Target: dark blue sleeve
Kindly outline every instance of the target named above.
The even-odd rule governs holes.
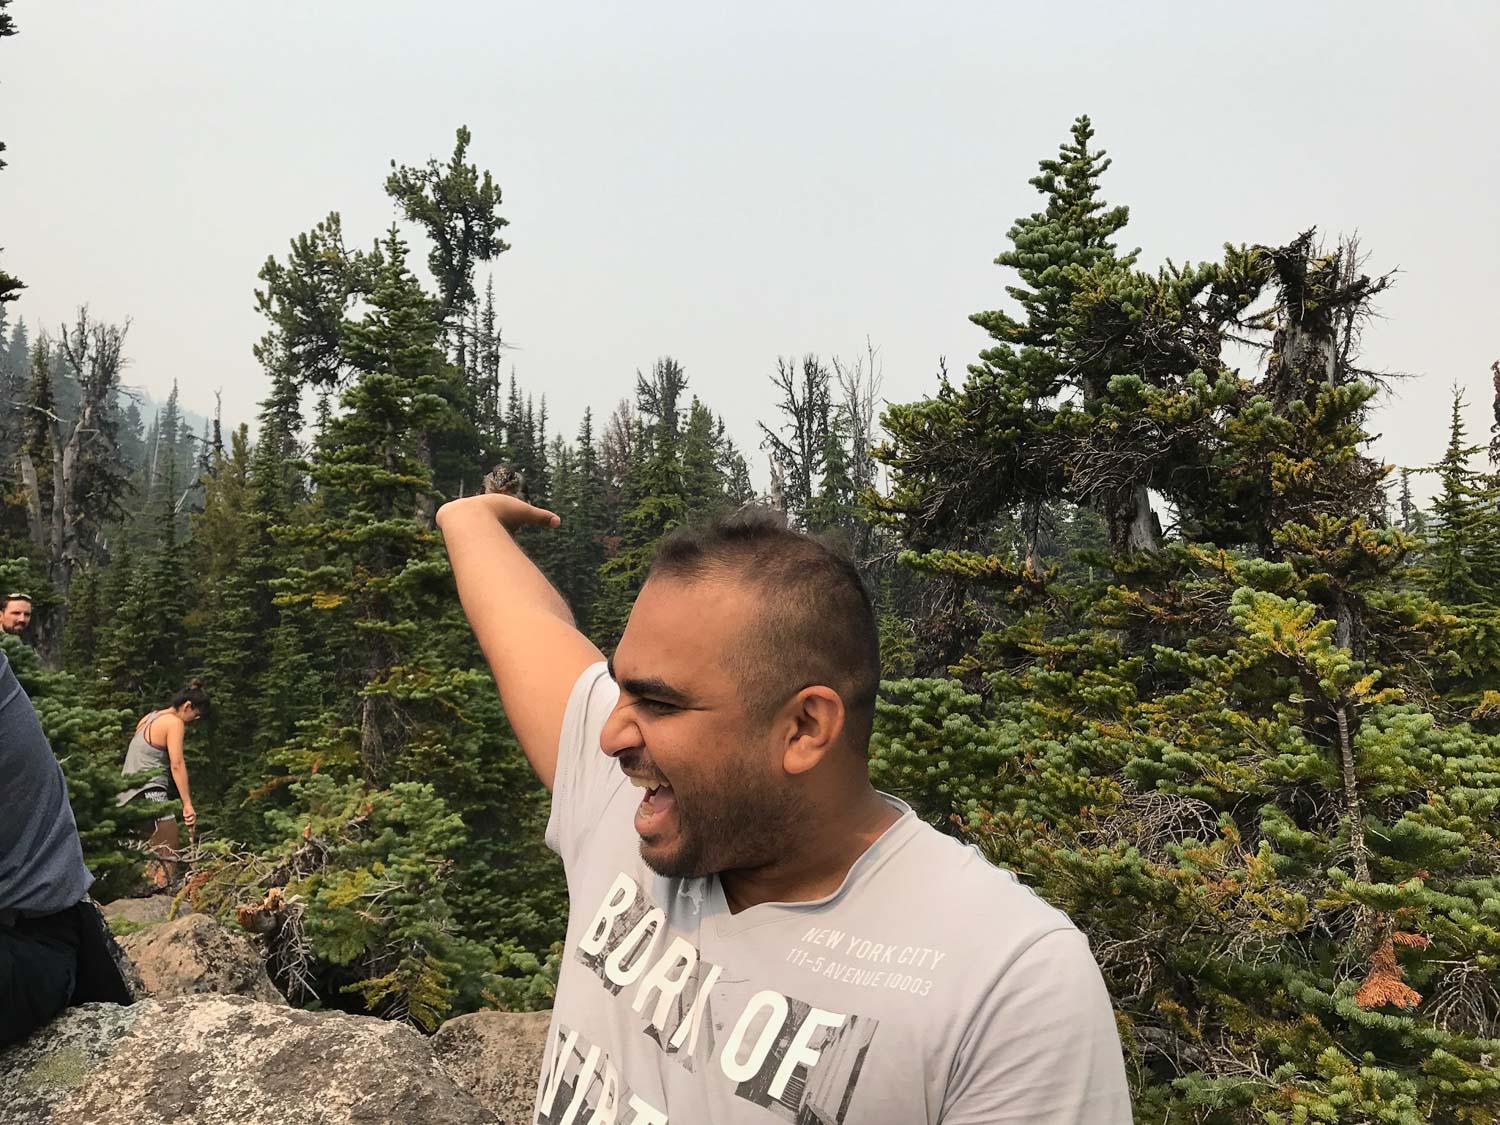
[[[29,916],[49,914],[72,905],[84,897],[93,879],[84,864],[82,851],[62,769],[50,747],[33,704],[18,681],[6,655],[0,651],[0,805],[6,810],[0,817],[0,909],[16,909]]]

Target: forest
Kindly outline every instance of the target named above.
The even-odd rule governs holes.
[[[187,743],[199,829],[181,899],[261,933],[274,981],[297,1004],[371,1013],[428,1030],[466,1010],[548,1008],[567,917],[561,869],[542,841],[548,800],[519,753],[459,605],[433,514],[502,462],[524,472],[533,501],[560,514],[561,528],[520,537],[604,652],[618,639],[658,539],[678,524],[749,503],[766,504],[853,554],[878,605],[885,670],[870,768],[879,786],[1019,875],[1087,932],[1115,1003],[1139,1120],[1158,1122],[1500,1122],[1500,368],[1451,378],[1495,384],[1493,432],[1466,434],[1458,390],[1443,458],[1399,469],[1374,458],[1366,426],[1380,398],[1401,391],[1361,350],[1361,332],[1394,277],[1370,267],[1380,249],[1316,231],[1264,231],[1206,263],[1144,263],[1127,245],[1129,209],[1106,201],[1108,159],[1082,116],[1033,178],[1038,210],[1015,220],[995,262],[1006,308],[970,314],[989,343],[915,402],[886,403],[874,343],[842,355],[765,356],[776,412],[760,421],[760,449],[736,447],[703,379],[668,354],[620,378],[608,415],[558,419],[510,360],[489,275],[507,249],[500,183],[469,160],[470,131],[458,128],[450,158],[390,169],[390,229],[348,231],[335,211],[267,259],[252,287],[265,330],[254,351],[269,389],[257,417],[191,423],[177,393],[150,409],[125,380],[129,331],[88,311],[54,327],[4,317],[25,280],[0,276],[0,587],[30,593],[37,615],[27,636],[0,638],[62,761],[99,900],[132,893],[142,884],[140,829],[163,805],[115,806],[132,723],[196,676],[214,703]],[[773,468],[764,493],[751,480],[765,458]]]

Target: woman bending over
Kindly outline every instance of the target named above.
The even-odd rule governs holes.
[[[167,707],[148,713],[138,721],[122,767],[122,774],[128,776],[150,770],[154,773],[142,786],[121,792],[116,802],[121,805],[131,800],[166,801],[180,795],[184,822],[191,832],[196,822],[183,750],[186,726],[206,716],[211,702],[197,679],[172,697]],[[153,866],[153,881],[159,887],[169,886],[175,877],[177,856],[180,840],[176,816],[169,814],[157,819],[150,832],[148,844],[158,861]]]

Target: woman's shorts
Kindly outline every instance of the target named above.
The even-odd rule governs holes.
[[[171,799],[166,786],[152,785],[144,788],[137,794],[137,799],[152,802],[164,802]],[[174,820],[175,816],[171,812],[158,817],[158,821],[169,820]]]

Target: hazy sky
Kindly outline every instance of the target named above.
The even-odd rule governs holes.
[[[393,217],[381,185],[392,157],[409,164],[449,153],[457,124],[473,130],[472,157],[501,183],[511,249],[493,267],[504,332],[522,385],[547,396],[554,424],[572,432],[585,405],[605,413],[659,354],[679,357],[697,391],[751,450],[772,398],[767,376],[779,353],[855,354],[869,336],[883,357],[886,398],[898,402],[932,392],[939,355],[958,373],[986,342],[967,314],[1005,303],[1006,273],[991,264],[1013,219],[1039,206],[1028,179],[1083,112],[1116,162],[1104,181],[1106,199],[1132,208],[1124,244],[1143,248],[1142,263],[1217,257],[1223,242],[1282,242],[1306,227],[1359,232],[1375,270],[1402,271],[1365,340],[1368,363],[1413,374],[1376,420],[1382,456],[1422,464],[1441,452],[1451,385],[1467,388],[1473,437],[1489,429],[1489,363],[1500,355],[1499,3],[965,3],[547,4],[259,0],[254,4],[16,0],[18,36],[0,42],[0,131],[11,167],[0,173],[0,263],[31,286],[11,314],[53,328],[80,301],[107,319],[131,318],[127,380],[161,398],[175,377],[189,406],[207,412],[220,388],[227,421],[250,419],[266,387],[250,351],[262,328],[251,297],[259,265],[332,209],[341,211],[351,242],[372,242]]]

